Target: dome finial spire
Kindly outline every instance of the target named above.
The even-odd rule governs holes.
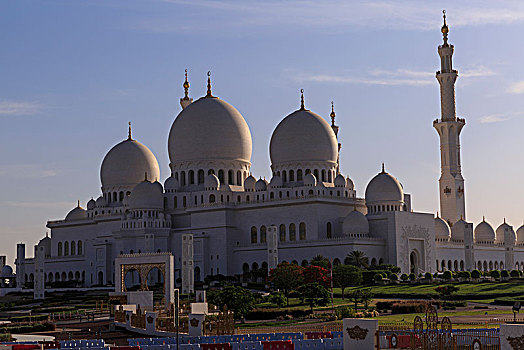
[[[188,70],[186,68],[185,71],[185,80],[183,84],[184,89],[185,93],[184,99],[187,100],[189,99],[188,94],[188,90],[190,86],[190,85],[188,81],[188,73],[187,75]]]
[[[145,176],[144,181],[148,181],[147,172],[145,172]]]
[[[305,110],[304,95],[304,89],[302,89],[300,90],[301,94],[301,105],[300,110]]]
[[[129,120],[128,125],[128,140],[132,140],[132,134],[131,123]]]
[[[336,125],[335,124],[335,119],[336,115],[334,109],[334,101],[331,101],[331,111],[330,115],[332,122],[332,126]]]
[[[211,73],[209,70],[207,73],[208,78],[207,79],[207,93],[206,97],[214,97],[212,96],[211,85],[211,78],[210,80]]]
[[[437,218],[439,218],[439,212],[437,210]]]
[[[383,161],[382,163],[382,173],[386,173],[385,169],[385,165]]]
[[[446,10],[443,10],[443,25],[441,29],[441,31],[443,35],[444,45],[442,46],[448,46],[447,40],[448,42],[448,37],[449,29],[446,22]]]
[[[77,200],[77,206],[79,209],[80,205],[80,200]]]

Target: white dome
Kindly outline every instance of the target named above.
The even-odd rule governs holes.
[[[304,185],[310,187],[315,187],[317,184],[317,180],[315,176],[311,173],[309,173],[304,176]]]
[[[465,229],[467,222],[462,219],[461,219],[454,224],[453,225],[451,231],[451,236],[452,240],[460,241],[464,241]]]
[[[96,204],[95,200],[92,198],[88,201],[87,205],[87,209],[90,210],[95,208]]]
[[[338,174],[335,178],[334,183],[335,187],[346,187],[347,182],[346,181],[346,180],[342,174]]]
[[[516,234],[517,238],[517,242],[522,243],[524,243],[524,225],[517,229]]]
[[[474,232],[474,236],[475,242],[494,242],[496,237],[495,232],[490,224],[488,223],[483,219],[483,221],[481,222],[475,227]]]
[[[270,143],[270,155],[272,166],[284,163],[295,162],[314,162],[318,161],[336,163],[338,155],[338,142],[334,133],[327,121],[318,115],[308,110],[302,109],[290,114],[281,121],[273,132]]]
[[[437,216],[435,219],[435,237],[441,239],[449,239],[451,236],[451,230],[447,222],[441,218]]]
[[[106,200],[103,196],[99,196],[101,197],[97,198],[96,203],[95,201],[96,207],[105,207],[107,203],[106,204]]]
[[[204,180],[204,186],[206,190],[212,189],[213,190],[218,190],[218,189],[220,186],[220,182],[218,178],[215,174],[210,174],[206,176]]]
[[[142,181],[142,182],[135,186],[132,191],[131,195],[129,199],[129,205],[130,209],[163,209],[163,190],[161,185],[157,182]]]
[[[212,97],[204,97],[192,103],[180,112],[173,123],[169,134],[168,145],[169,155],[171,163],[199,160],[237,160],[249,163],[251,158],[252,148],[252,141],[249,128],[243,116],[230,104],[218,98]]]
[[[159,178],[160,174],[158,163],[154,155],[146,146],[135,140],[127,139],[114,146],[106,155],[102,163],[100,175],[103,190],[107,190],[113,187],[133,187],[143,181],[146,173],[148,179],[154,180]]]
[[[255,190],[258,191],[265,191],[267,190],[267,186],[268,184],[267,180],[263,179],[259,179],[256,183],[255,186]]]
[[[274,175],[271,180],[269,184],[269,187],[272,188],[278,188],[283,186],[283,183],[281,177],[277,175]]]
[[[71,221],[82,220],[87,219],[87,211],[79,206],[77,206],[68,213],[65,218],[66,221]]]
[[[0,275],[0,277],[12,277],[13,275],[13,269],[8,265],[4,265],[1,270]]]
[[[346,179],[346,187],[350,190],[354,190],[354,184],[352,180],[348,177]]]
[[[404,202],[404,197],[403,190],[401,185],[396,178],[383,170],[382,172],[377,175],[371,180],[367,186],[365,194],[365,199],[367,205],[373,204],[379,202]]]
[[[256,178],[251,175],[247,177],[244,182],[244,187],[245,191],[249,191],[251,192],[255,191],[255,185],[257,181]]]
[[[164,187],[166,191],[174,191],[176,192],[179,188],[180,187],[179,182],[175,177],[171,176],[167,178],[164,183]]]
[[[344,219],[343,224],[343,232],[345,235],[356,234],[369,234],[369,223],[365,215],[359,211],[354,210],[348,214]]]
[[[504,218],[504,222],[496,229],[496,241],[500,242],[504,242],[504,233],[506,228],[511,229],[511,226],[506,223]]]

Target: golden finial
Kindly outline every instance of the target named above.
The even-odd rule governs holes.
[[[189,82],[188,81],[187,69],[185,69],[185,80],[183,85],[185,92],[184,100],[185,99],[189,99],[188,94],[188,90],[190,86]]]
[[[382,163],[382,173],[386,173],[385,170],[385,165],[383,161]]]
[[[503,223],[506,224],[506,220],[504,216]]]
[[[304,97],[304,89],[302,89],[300,90],[301,94],[301,106],[300,110],[305,110]]]
[[[212,96],[211,87],[211,81],[210,77],[211,73],[209,70],[207,73],[208,78],[207,81],[207,93],[206,97],[214,97]]]
[[[439,212],[437,210],[437,218],[439,218]]]
[[[147,174],[147,172],[145,172],[145,177],[144,181],[148,181]]]
[[[443,10],[443,18],[444,22],[442,27],[441,30],[441,31],[443,35],[444,42],[444,46],[448,46],[447,39],[448,41],[448,37],[449,29],[446,22],[446,10]]]
[[[483,214],[483,222],[485,222],[485,216]]]
[[[128,125],[128,140],[132,140],[132,134],[131,123],[129,120]]]
[[[336,125],[335,124],[335,119],[336,115],[334,111],[334,103],[335,102],[331,101],[331,108],[332,106],[330,115],[332,122],[332,126]]]
[[[78,199],[77,203],[77,207],[80,208],[80,202]]]

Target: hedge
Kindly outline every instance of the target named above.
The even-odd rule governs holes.
[[[275,319],[282,316],[290,315],[296,318],[304,317],[310,314],[310,309],[305,310],[295,309],[262,309],[258,308],[251,311],[245,316],[246,320],[268,320]]]

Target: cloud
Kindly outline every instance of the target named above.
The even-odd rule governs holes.
[[[484,124],[487,123],[494,123],[501,122],[505,121],[509,119],[509,117],[508,115],[500,114],[493,114],[491,115],[487,115],[480,118],[480,123]]]
[[[71,207],[75,206],[75,203],[71,202],[46,202],[16,201],[7,201],[2,203],[3,205],[11,207],[28,208],[61,208],[70,206]]]
[[[514,83],[508,88],[508,92],[514,94],[523,94],[524,92],[524,81],[519,81],[515,83]]]
[[[38,164],[12,164],[10,165],[3,165],[0,169],[0,177],[4,176],[6,177],[29,178],[40,178],[53,177],[58,175],[58,171],[53,169],[45,169],[42,165]]]
[[[0,101],[0,115],[33,115],[39,113],[43,108],[43,106],[39,104],[34,102],[12,101],[6,100],[2,100],[4,101]]]

